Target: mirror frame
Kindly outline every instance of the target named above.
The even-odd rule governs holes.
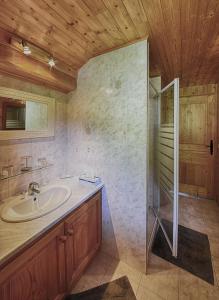
[[[49,137],[54,136],[55,128],[55,99],[53,98],[43,96],[36,94],[31,93],[9,88],[4,87],[0,87],[0,97],[5,97],[14,99],[19,100],[28,101],[26,100],[43,103],[48,105],[48,128],[45,130],[30,131],[26,130],[0,130],[0,140],[22,139],[29,138],[36,138]]]

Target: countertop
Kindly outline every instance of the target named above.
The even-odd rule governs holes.
[[[34,220],[20,223],[7,223],[0,219],[0,268],[9,260],[16,254],[29,244],[39,237],[49,229],[78,207],[103,187],[103,182],[96,184],[90,183],[78,180],[78,177],[72,177],[70,178],[60,179],[52,182],[49,184],[58,184],[58,183],[69,186],[72,191],[70,198],[61,206],[52,212],[44,216]],[[0,204],[0,210],[4,202]]]

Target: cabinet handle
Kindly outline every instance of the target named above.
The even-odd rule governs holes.
[[[63,243],[65,243],[67,239],[67,236],[63,235],[59,237],[59,240]]]
[[[68,229],[67,232],[67,234],[71,236],[71,234],[72,236],[74,232],[73,229]]]

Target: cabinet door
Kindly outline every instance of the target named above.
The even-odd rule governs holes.
[[[101,195],[102,194],[98,193],[74,213],[67,220],[65,226],[68,237],[66,245],[66,264],[67,274],[68,288],[70,289],[72,284],[78,279],[98,249],[100,245],[101,241]]]
[[[10,286],[8,281],[6,282],[5,283],[0,285],[0,299],[2,300],[6,300],[10,299]]]
[[[57,227],[40,240],[9,264],[1,271],[0,290],[1,299],[6,300],[54,300],[65,293],[65,248],[64,225]]]

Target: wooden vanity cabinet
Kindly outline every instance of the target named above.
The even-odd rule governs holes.
[[[88,264],[99,248],[101,241],[101,192],[98,192],[62,221],[31,246],[18,255],[2,269],[0,271],[0,300],[62,300],[66,294],[73,286],[80,277]]]

